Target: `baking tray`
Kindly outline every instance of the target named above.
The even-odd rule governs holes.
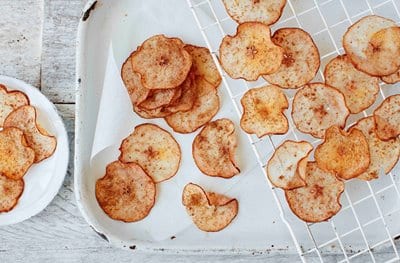
[[[93,229],[115,246],[126,248],[177,253],[299,253],[304,262],[309,257],[323,261],[325,255],[337,254],[339,259],[348,261],[359,256],[369,256],[374,260],[374,253],[382,250],[387,251],[394,259],[399,258],[392,239],[400,234],[400,203],[399,184],[395,175],[399,172],[399,165],[395,168],[392,174],[368,183],[353,180],[346,183],[346,191],[342,197],[343,210],[330,221],[317,224],[306,224],[295,217],[288,208],[280,190],[272,189],[264,176],[262,166],[271,155],[274,147],[286,139],[306,139],[318,143],[313,139],[292,129],[287,135],[266,137],[261,140],[249,135],[249,142],[253,148],[255,157],[261,164],[251,173],[255,176],[248,179],[235,195],[239,199],[241,211],[255,216],[247,226],[236,230],[234,226],[218,233],[203,233],[192,227],[160,242],[139,237],[134,232],[128,233],[119,224],[110,224],[102,219],[93,193],[95,180],[90,172],[90,158],[107,58],[108,47],[113,33],[113,25],[129,23],[129,13],[139,1],[125,0],[111,1],[101,0],[88,2],[80,24],[77,43],[77,100],[75,155],[75,191],[79,209]],[[304,1],[288,1],[281,19],[273,28],[293,26],[300,26],[312,34],[321,54],[321,69],[332,58],[343,51],[340,47],[340,37],[348,26],[357,19],[372,12],[399,20],[397,1],[348,1],[344,3],[340,0],[316,1]],[[194,15],[181,27],[188,27],[204,37],[204,46],[208,46],[215,56],[220,41],[225,34],[234,32],[236,25],[226,14],[219,0],[207,1],[174,0],[167,2],[177,9]],[[248,88],[260,86],[262,82],[247,82],[229,79],[223,72],[224,84],[221,88],[228,94],[239,114],[241,110],[239,103],[241,96]],[[399,85],[388,88],[383,85],[380,98],[365,114],[370,114],[385,96],[399,92]],[[204,20],[198,19],[198,11],[206,14],[211,20]],[[254,203],[259,203],[258,209],[250,209]],[[320,72],[315,80],[323,80]],[[348,125],[355,121],[354,117],[349,119]],[[180,35],[180,28],[176,28],[176,35]],[[287,96],[292,97],[294,93],[289,91]],[[143,20],[149,14],[143,13]]]

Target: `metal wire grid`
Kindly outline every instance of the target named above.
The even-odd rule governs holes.
[[[388,262],[394,262],[400,259],[394,240],[400,233],[393,231],[389,219],[394,218],[394,225],[400,217],[400,208],[386,210],[381,199],[391,191],[391,203],[400,203],[400,191],[392,173],[371,182],[350,181],[346,182],[346,189],[342,197],[342,203],[348,203],[342,207],[340,214],[350,214],[354,221],[355,226],[342,231],[339,225],[348,224],[339,218],[334,218],[325,223],[311,224],[302,222],[296,219],[289,219],[293,216],[289,210],[281,190],[275,188],[266,180],[271,189],[282,219],[286,225],[291,235],[302,262],[307,262],[307,256],[314,254],[322,262],[324,262],[325,250],[335,246],[344,255],[340,262],[349,262],[354,259],[368,259],[372,262],[382,262],[382,258],[377,258],[373,252],[379,247],[389,247],[392,251],[387,254],[395,256],[384,260]],[[345,29],[361,17],[370,14],[377,14],[392,18],[398,23],[400,19],[400,1],[396,0],[383,1],[379,0],[328,0],[324,1],[312,0],[297,1],[293,0],[288,0],[283,16],[272,28],[291,26],[301,27],[312,34],[313,38],[321,38],[321,41],[314,41],[318,44],[331,45],[333,50],[321,52],[321,67],[315,80],[323,81],[322,69],[328,61],[339,54],[343,54],[343,49],[336,40],[335,35],[343,34]],[[243,94],[251,88],[261,86],[267,83],[263,80],[256,82],[249,82],[230,79],[222,69],[217,57],[220,40],[227,34],[227,25],[233,21],[225,12],[221,12],[222,7],[221,0],[187,0],[189,6],[205,41],[222,76],[223,84],[227,91],[239,116],[242,114],[240,100]],[[278,143],[288,136],[267,136],[261,139],[251,135],[247,136],[257,157],[259,165],[264,169],[267,158],[266,149],[274,151]],[[362,198],[354,197],[348,188],[356,184],[365,188]],[[289,133],[296,139],[307,137],[315,146],[319,141],[309,136],[305,136],[295,131],[291,122]],[[387,97],[380,88],[380,97],[375,104],[361,114],[361,117],[370,115],[373,109]],[[309,238],[309,246],[298,240],[298,227],[293,224],[301,224],[301,228]],[[347,239],[365,244],[357,251],[349,251]],[[372,228],[372,232],[384,234],[376,243],[372,244],[367,228]],[[332,237],[320,242],[318,236],[320,232],[332,232]],[[213,21],[205,20],[201,18],[200,12],[211,14]],[[366,212],[361,214],[357,206],[363,205],[367,204]],[[380,181],[385,181],[382,188],[376,191],[376,185],[380,185]],[[375,216],[371,216],[372,208],[376,209]],[[349,9],[349,2],[356,7]],[[291,91],[287,91],[287,96],[292,97]],[[341,10],[341,17],[336,10]],[[303,17],[309,16],[308,20]],[[312,25],[317,25],[318,29]],[[381,88],[385,84],[381,83]],[[358,237],[354,235],[358,232]]]

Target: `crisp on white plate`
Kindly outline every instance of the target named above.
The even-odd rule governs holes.
[[[57,138],[57,147],[53,155],[47,159],[39,163],[32,166],[24,177],[25,185],[24,191],[15,208],[9,212],[5,213],[0,213],[0,226],[15,224],[25,220],[37,214],[47,207],[58,192],[64,180],[67,169],[69,157],[69,150],[67,133],[64,124],[55,107],[38,89],[22,81],[13,78],[0,75],[0,84],[4,84],[10,90],[18,90],[23,92],[30,98],[30,104],[36,108],[38,116],[38,121],[49,133]]]

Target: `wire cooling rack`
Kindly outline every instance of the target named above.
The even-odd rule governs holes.
[[[299,220],[291,212],[287,205],[283,192],[272,186],[270,182],[266,180],[271,189],[282,219],[287,226],[302,261],[307,263],[309,259],[318,259],[322,262],[326,262],[334,252],[338,262],[353,262],[357,261],[374,262],[400,262],[399,252],[394,241],[400,237],[400,195],[398,179],[395,174],[400,174],[400,166],[398,165],[389,175],[381,175],[379,179],[368,182],[357,180],[346,181],[346,188],[341,199],[342,209],[338,214],[327,222],[310,224]],[[300,27],[310,33],[319,49],[321,58],[321,67],[314,81],[324,81],[322,71],[331,59],[344,52],[341,41],[343,35],[350,25],[364,16],[371,14],[375,14],[390,18],[399,23],[400,19],[400,0],[391,0],[387,1],[377,0],[288,0],[280,21],[272,26],[272,31],[284,27]],[[267,84],[261,77],[256,83],[230,79],[222,69],[217,58],[219,45],[223,37],[228,34],[232,36],[235,32],[237,24],[228,16],[221,0],[187,0],[204,39],[222,76],[224,86],[227,90],[238,114],[242,114],[240,99],[247,90]],[[247,135],[258,159],[259,165],[264,169],[267,161],[277,146],[286,139],[307,140],[317,145],[320,141],[310,136],[297,132],[290,117],[290,129],[286,135],[267,136],[260,139],[252,135]],[[375,104],[365,111],[359,114],[350,116],[348,122],[349,126],[359,118],[371,115],[373,111],[386,97],[400,92],[400,85],[388,85],[381,83],[380,95]],[[291,102],[296,91],[285,90],[287,96]],[[209,15],[204,20],[204,14]]]

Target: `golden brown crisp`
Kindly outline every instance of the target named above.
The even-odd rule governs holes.
[[[288,190],[304,186],[306,185],[305,180],[305,167],[308,161],[310,154],[314,147],[309,143],[305,141],[296,142],[296,141],[287,140],[279,146],[275,151],[273,155],[268,162],[266,170],[269,179],[274,186],[287,190]]]
[[[235,134],[235,127],[232,121],[228,119],[221,119],[208,123],[194,139],[192,149],[195,162],[198,168],[206,175],[225,178],[230,178],[239,173],[240,173],[239,167],[235,160],[235,154],[237,146],[237,138]]]
[[[195,91],[196,97],[193,106],[190,110],[183,112],[177,112],[169,116],[165,117],[165,119],[168,125],[173,128],[174,131],[180,133],[190,133],[195,131],[207,123],[215,116],[219,109],[219,97],[216,88],[204,79],[201,77],[196,77],[194,85],[196,92]]]
[[[333,126],[326,130],[325,140],[316,148],[314,156],[316,162],[320,168],[326,171],[334,172],[340,178],[347,180],[358,176],[366,171],[370,164],[370,153],[367,139],[361,131],[357,129],[353,129],[349,132],[345,132],[336,126]]]
[[[25,138],[23,133],[20,129],[12,127],[8,127],[0,131],[0,156],[3,156],[0,159],[0,174],[4,175],[11,179],[18,180],[23,177],[34,162],[35,157],[35,153],[33,149],[27,146]]]
[[[155,203],[156,191],[156,187],[153,181],[144,171],[140,166],[135,163],[124,163],[117,161],[107,165],[105,176],[97,180],[95,192],[97,201],[102,209],[110,218],[127,222],[135,222],[144,219],[150,212]]]
[[[163,35],[156,35],[144,41],[137,51],[132,54],[131,59],[132,69],[141,75],[141,83],[148,89],[167,89],[174,88],[183,83],[187,76],[192,65],[192,59],[189,53],[184,48],[184,43],[180,40],[176,38],[169,38]]]
[[[132,134],[123,140],[120,149],[121,153],[119,159],[122,162],[127,163],[134,162],[141,166],[144,170],[153,180],[156,183],[164,181],[174,176],[177,172],[179,168],[181,157],[181,151],[179,145],[171,134],[156,125],[147,123],[136,126]]]
[[[281,16],[287,0],[230,0],[223,0],[226,9],[228,13],[235,21],[239,23],[250,22],[255,21],[264,23],[268,25],[275,23]]]
[[[7,87],[1,84],[0,85],[0,127],[2,127],[6,118],[12,111],[21,106],[28,105],[30,104],[29,99],[26,94],[20,91],[8,91]]]
[[[308,222],[320,222],[328,220],[339,212],[341,208],[340,197],[344,190],[344,183],[336,178],[335,174],[330,172],[325,171],[319,168],[315,162],[309,162],[307,165],[305,180],[306,186],[290,190],[286,190],[285,193],[286,199],[292,211],[296,215],[302,220]]]
[[[220,75],[212,57],[208,49],[204,47],[200,47],[192,45],[187,45],[183,48],[192,56],[193,63],[192,70],[196,76],[204,77],[203,78],[215,87],[219,86],[222,80],[221,75]]]
[[[246,22],[238,26],[236,35],[232,36],[225,36],[220,46],[219,53],[219,57],[222,66],[231,78],[237,79],[241,78],[249,81],[253,81],[257,80],[259,76],[263,75],[272,74],[278,70],[282,62],[284,52],[282,48],[274,44],[271,39],[270,29],[267,25],[257,22]]]
[[[121,70],[121,75],[122,79],[130,97],[131,102],[134,107],[146,99],[150,91],[150,90],[146,88],[142,85],[141,80],[140,74],[134,72],[132,68],[131,57],[134,52],[127,58],[127,59],[124,63]]]
[[[376,132],[379,138],[383,140],[388,140],[400,136],[400,95],[399,95],[394,95],[389,97],[385,99],[382,103],[374,112],[374,118],[376,125]]]
[[[35,158],[34,162],[37,163],[52,156],[56,149],[57,145],[57,140],[55,136],[50,135],[44,128],[39,126],[37,122],[37,116],[36,109],[32,106],[22,106],[10,113],[6,119],[4,123],[4,127],[14,127],[18,128],[23,131],[25,137],[28,145],[35,151]]]
[[[376,100],[379,90],[379,78],[370,76],[362,71],[357,70],[349,60],[347,55],[343,55],[335,58],[328,63],[325,69],[324,74],[326,83],[342,92],[344,96],[346,104],[351,113],[358,113],[370,107]]]
[[[299,88],[311,81],[317,73],[320,65],[320,58],[318,49],[310,35],[300,28],[282,28],[277,30],[272,37],[272,41],[277,45],[283,48],[283,58],[282,63],[277,72],[263,76],[269,83],[277,85],[283,88]]]
[[[298,130],[304,133],[308,133],[317,138],[324,138],[326,129],[327,129],[333,125],[336,125],[343,128],[349,115],[349,111],[345,103],[344,95],[336,89],[329,86],[323,83],[310,83],[299,90],[294,97],[292,108],[292,119]]]
[[[367,170],[357,177],[359,179],[366,180],[370,180],[378,178],[381,173],[386,174],[390,172],[396,164],[399,158],[400,152],[400,140],[398,137],[385,141],[379,139],[376,133],[375,129],[375,125],[373,116],[369,116],[359,120],[351,129],[357,129],[361,131],[365,136],[368,142],[369,149],[371,162]]]
[[[400,62],[399,58],[400,54],[400,29],[395,22],[389,19],[374,15],[370,15],[362,18],[351,26],[343,36],[343,46],[349,58],[356,68],[372,76],[384,76],[392,74],[399,70],[400,66]]]
[[[187,212],[191,217],[195,225],[201,230],[207,232],[216,232],[220,231],[228,226],[236,216],[238,212],[238,201],[219,194],[211,193],[207,193],[198,185],[190,183],[191,184],[186,185],[183,191],[182,198],[182,203],[186,208]]]
[[[0,174],[0,213],[4,212],[8,212],[10,211],[17,205],[18,201],[22,194],[24,189],[24,183],[23,179],[14,180]]]
[[[289,105],[286,97],[279,87],[272,85],[262,87],[260,88],[254,88],[246,92],[242,97],[241,102],[243,109],[243,114],[240,123],[242,129],[249,134],[255,134],[259,137],[270,134],[283,134],[287,132],[289,127],[288,121],[283,112]]]

